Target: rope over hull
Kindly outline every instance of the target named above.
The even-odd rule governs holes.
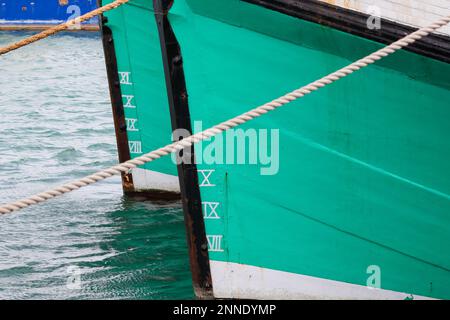
[[[309,84],[240,115],[221,123],[201,132],[165,146],[136,158],[97,172],[83,178],[53,189],[35,195],[0,207],[0,213],[5,214],[20,210],[29,206],[37,204],[116,175],[127,172],[131,169],[191,146],[196,143],[214,136],[222,132],[240,125],[265,114],[320,89],[388,56],[437,30],[450,22],[450,16],[446,16],[430,25],[419,30],[353,63]],[[4,48],[0,49],[0,54],[4,54],[52,35],[64,30],[77,21],[71,20],[69,22]],[[80,20],[88,19],[94,16],[113,9],[129,1],[130,0],[117,0],[81,17]]]
[[[421,296],[447,297],[448,289],[449,256],[438,254],[439,240],[448,239],[450,232],[446,229],[448,218],[442,215],[443,209],[448,208],[450,197],[438,188],[433,188],[375,165],[369,161],[365,162],[352,155],[350,147],[363,145],[362,152],[378,150],[369,144],[379,144],[379,139],[386,138],[387,150],[390,142],[399,149],[410,142],[397,131],[385,134],[360,128],[360,122],[379,129],[375,122],[384,120],[383,116],[368,120],[375,108],[386,113],[391,106],[394,116],[402,115],[406,123],[398,122],[400,129],[410,129],[413,125],[416,132],[422,122],[415,112],[420,104],[411,99],[422,99],[424,106],[431,100],[424,95],[413,93],[414,89],[420,91],[425,87],[431,96],[448,96],[444,89],[449,83],[432,84],[430,80],[419,85],[417,79],[406,79],[405,74],[394,74],[382,64],[366,70],[368,78],[373,77],[380,83],[389,79],[398,81],[406,93],[394,94],[389,86],[370,88],[390,102],[363,109],[365,114],[355,108],[350,112],[342,106],[342,101],[334,104],[332,90],[349,83],[342,80],[323,94],[302,100],[301,108],[280,108],[372,64],[417,41],[450,21],[450,17],[445,17],[437,22],[320,79],[229,120],[181,140],[66,185],[2,207],[1,212],[8,213],[52,198],[118,174],[124,173],[157,159],[186,148],[255,119],[252,124],[258,128],[269,122],[267,117],[259,117],[276,109],[281,109],[272,115],[275,123],[283,123],[285,141],[290,141],[284,155],[289,155],[288,164],[292,170],[289,177],[284,176],[280,179],[252,181],[252,185],[245,181],[235,180],[240,175],[251,178],[248,167],[244,170],[234,169],[222,174],[216,184],[207,183],[207,187],[220,187],[211,192],[201,191],[203,195],[212,195],[221,199],[228,206],[221,212],[227,220],[222,235],[216,234],[218,220],[206,223],[207,243],[199,249],[209,251],[211,262],[244,262],[235,266],[221,267],[230,273],[220,272],[212,275],[214,297],[233,297],[234,293],[219,290],[233,287],[233,281],[225,281],[227,276],[262,277],[271,269],[266,285],[269,291],[280,275],[278,271],[289,272],[280,276],[308,282],[324,283],[304,276],[311,275],[320,279],[332,279],[339,283],[346,282],[363,286],[358,271],[374,258],[393,269],[388,277],[387,288],[397,292],[412,292]],[[201,73],[203,66],[192,68],[192,62],[197,61],[194,54],[203,55],[191,47],[197,42],[182,32],[193,32],[182,23],[193,17],[186,15],[186,20],[168,17],[186,54],[186,76],[190,79],[201,74],[211,86],[222,84],[221,88],[205,98],[204,91],[196,87],[190,87],[191,101],[190,109],[197,117],[212,122],[222,119],[213,112],[243,112],[242,105],[257,104],[247,95],[243,96],[227,83],[223,83],[219,72]],[[264,71],[265,61],[270,61],[284,71],[283,85],[297,83],[297,78],[292,81],[291,73],[304,80],[309,79],[299,72],[295,64],[283,69],[283,60],[271,60],[267,53],[278,48],[269,47],[273,43],[293,51],[283,53],[306,53],[308,49],[296,47],[257,33],[196,16],[199,20],[208,20],[205,25],[215,24],[213,30],[206,30],[203,35],[214,34],[213,41],[220,48],[223,44],[215,38],[217,34],[232,35],[227,39],[252,39],[246,44],[259,45],[267,50],[250,50],[253,54],[260,53],[259,61],[242,49],[244,41],[238,49],[239,58],[233,57],[232,62],[257,61],[255,65]],[[347,149],[333,148],[300,133],[307,127],[313,135],[327,121],[324,132],[336,142],[348,142]],[[329,59],[331,54],[316,51],[318,58],[310,57],[311,61],[319,62],[321,74],[339,65],[331,63],[342,59]],[[174,68],[184,63],[179,57],[166,55],[166,72],[174,76],[181,74]],[[204,218],[218,219],[217,202],[202,203]],[[128,86],[131,95],[135,78],[129,72],[122,72],[120,83]],[[271,82],[266,80],[257,83],[261,86],[253,98],[269,97],[266,93],[273,93],[267,85],[265,93],[260,89]],[[169,99],[187,100],[187,92],[169,92]],[[445,70],[445,65],[437,61],[429,62],[425,58],[414,56],[416,60],[421,59],[425,66],[439,66]],[[235,72],[233,86],[241,80],[237,75],[245,77],[230,62],[227,67]],[[248,290],[243,296],[252,298],[258,295],[250,280]],[[426,132],[432,137],[437,137],[441,146],[442,129]],[[326,107],[301,124],[306,110],[310,112]],[[205,110],[201,100],[221,96],[221,100],[207,101],[211,109]],[[225,50],[213,49],[221,60],[229,59]],[[282,183],[293,178],[299,184],[287,189]],[[123,7],[123,13],[138,10],[135,6]],[[359,76],[359,90],[369,83]],[[271,68],[270,80],[276,79],[277,68]],[[438,127],[443,122],[433,117],[433,124]],[[130,149],[130,153],[141,154],[141,148]],[[302,60],[303,70],[318,71],[305,65]],[[403,152],[394,153],[402,156],[401,160],[409,159]],[[384,156],[383,151],[375,155],[377,161]],[[344,121],[343,129],[336,124],[339,119]],[[425,209],[420,201],[425,199],[429,206]],[[242,99],[240,106],[236,106],[235,97]],[[386,185],[393,189],[392,195],[385,189]],[[395,130],[387,124],[382,130]],[[354,125],[357,129],[345,127],[347,123]],[[174,6],[174,13],[179,13],[180,7]],[[227,70],[219,69],[227,76],[231,73]],[[363,135],[365,139],[349,143]],[[392,228],[387,232],[377,232],[384,228]],[[270,77],[265,74],[253,72],[261,77]],[[300,159],[303,166],[292,164]],[[311,103],[318,96],[321,103]],[[172,107],[186,106],[172,102]],[[296,285],[294,290],[302,290],[302,285]],[[396,56],[409,58],[403,52]],[[191,13],[185,6],[183,14]],[[405,101],[409,101],[411,108],[407,109]],[[226,243],[226,247],[221,246],[222,237]],[[342,99],[361,95],[356,93]],[[433,228],[436,222],[442,229]],[[171,81],[167,81],[169,87],[173,90]],[[238,66],[243,68],[248,66],[242,63]],[[330,259],[335,265],[326,264]],[[128,128],[135,129],[133,122]],[[399,228],[393,233],[392,226]],[[191,4],[197,0],[186,0]],[[259,270],[252,267],[264,266]],[[373,98],[368,90],[364,92]],[[205,180],[212,177],[205,174]],[[286,290],[292,287],[286,283]],[[197,199],[187,198],[187,202]],[[438,161],[430,163],[440,165]],[[255,198],[255,189],[259,192]],[[407,239],[413,233],[413,239]]]

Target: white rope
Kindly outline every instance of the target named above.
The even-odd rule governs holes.
[[[450,22],[450,15],[441,19],[426,27],[422,28],[399,40],[341,69],[305,86],[238,116],[201,132],[165,146],[136,158],[97,172],[83,178],[64,185],[0,207],[0,214],[10,213],[48,200],[116,175],[119,175],[139,166],[170,154],[201,141],[209,138],[229,129],[240,125],[282,106],[287,104],[308,94],[347,76],[354,72],[363,68],[393,53],[426,36]]]

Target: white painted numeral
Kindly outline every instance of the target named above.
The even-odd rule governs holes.
[[[137,106],[133,105],[133,101],[134,95],[122,95],[122,98],[125,98],[126,102],[125,100],[124,108],[134,108]]]
[[[132,85],[132,83],[130,81],[130,76],[131,72],[119,72],[120,76],[120,84],[128,85]]]
[[[206,219],[220,219],[220,217],[217,212],[217,209],[220,204],[219,202],[202,202],[203,207],[204,217]]]
[[[207,235],[208,246],[208,250],[211,252],[221,252],[225,251],[222,249],[222,241],[223,235]]]
[[[139,131],[136,127],[136,125],[137,119],[129,118],[124,119],[126,120],[127,130],[130,131]]]
[[[142,153],[142,149],[141,142],[139,141],[129,141],[129,145],[130,153],[134,154],[138,154]]]
[[[202,181],[200,185],[200,187],[212,187],[216,185],[214,184],[212,184],[209,180],[212,174],[215,170],[197,170],[201,173],[202,177]]]

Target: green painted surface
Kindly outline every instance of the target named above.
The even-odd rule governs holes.
[[[222,252],[210,252],[211,259],[246,264],[357,284],[366,285],[368,266],[375,265],[381,267],[381,288],[440,298],[450,298],[450,195],[450,148],[449,137],[450,65],[407,52],[399,52],[383,61],[261,118],[243,125],[242,129],[279,129],[280,165],[278,175],[261,176],[259,165],[199,165],[199,169],[215,169],[210,179],[216,187],[201,187],[202,201],[220,202],[217,211],[222,219],[206,220],[207,235],[223,235]],[[202,120],[205,128],[241,113],[323,76],[379,48],[379,44],[311,23],[299,20],[236,0],[225,1],[176,0],[169,17],[182,49],[192,120]],[[156,121],[151,117],[161,117],[158,108],[145,119],[145,133],[157,141],[166,135],[158,126],[166,123]],[[146,87],[156,95],[166,92],[159,69],[154,75],[147,72]],[[145,20],[142,12],[126,22],[143,32],[154,27],[154,19]],[[132,61],[142,67],[155,64],[155,56],[145,61]],[[160,41],[145,36],[147,46],[158,47]],[[144,35],[136,32],[137,41],[143,41]],[[142,91],[143,97],[150,96],[150,91]],[[132,5],[126,5],[124,11],[131,10]]]
[[[216,169],[210,181],[218,186],[201,188],[203,201],[219,202],[220,220],[206,220],[208,235],[224,234],[223,252],[210,252],[211,259],[253,265],[364,285],[368,277],[367,267],[371,265],[381,266],[381,288],[443,298],[450,297],[450,254],[446,245],[450,242],[449,160],[450,152],[449,136],[450,66],[407,52],[401,52],[387,59],[380,66],[373,66],[273,113],[244,125],[242,129],[261,128],[280,129],[280,172],[273,176],[261,176],[258,165],[199,165],[199,169]],[[379,48],[379,44],[314,24],[298,20],[239,1],[188,1],[177,1],[172,9],[170,19],[183,51],[192,120],[202,120],[205,128],[252,108],[325,75]],[[199,14],[222,20],[225,24]]]
[[[123,97],[125,116],[129,119],[137,119],[135,126],[137,131],[127,129],[128,138],[130,142],[141,143],[141,152],[130,153],[133,158],[167,144],[171,142],[171,126],[169,108],[167,98],[159,37],[153,11],[147,8],[152,8],[152,0],[134,0],[127,4],[104,14],[108,19],[107,26],[112,29],[115,46],[119,72],[129,72],[129,85],[121,81],[121,91],[124,96],[133,96],[130,104],[136,108],[126,108],[128,99]],[[176,168],[169,156],[156,162],[144,165],[143,168],[176,175]],[[113,2],[109,0],[102,3],[105,4]]]

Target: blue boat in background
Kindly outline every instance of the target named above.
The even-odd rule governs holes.
[[[97,8],[97,0],[0,0],[0,29],[39,29],[64,22],[86,13]],[[98,29],[98,18],[94,18],[83,23],[81,29]]]

